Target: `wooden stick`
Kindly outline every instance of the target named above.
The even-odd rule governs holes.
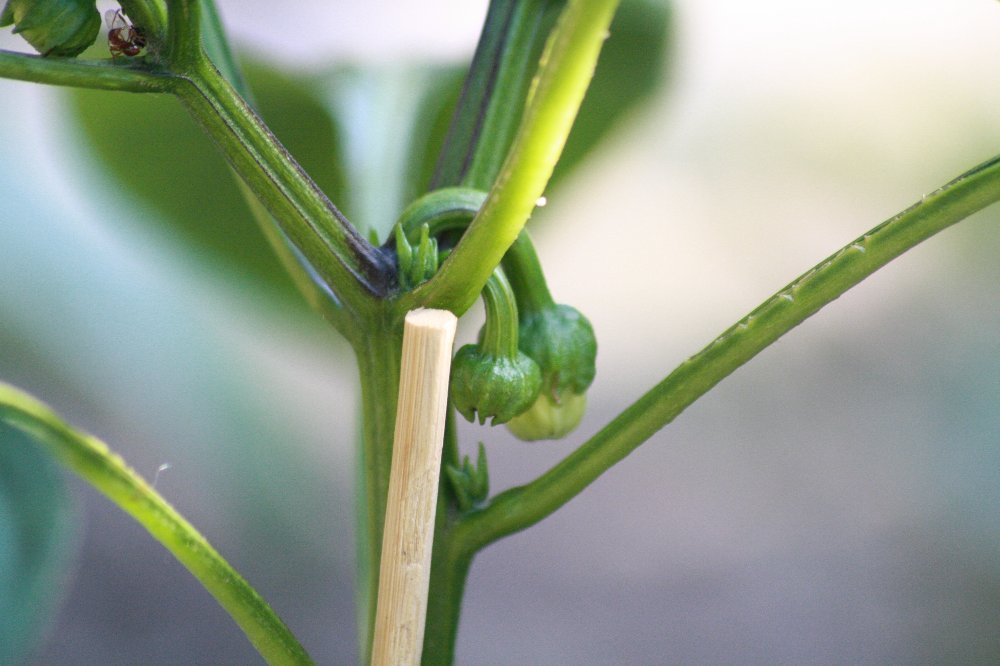
[[[438,487],[447,403],[447,392],[457,319],[450,311],[416,308],[405,317],[399,392],[380,569],[380,578],[371,662],[372,666],[402,666],[419,664],[423,640]]]

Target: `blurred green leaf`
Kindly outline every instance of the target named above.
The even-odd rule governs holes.
[[[551,182],[554,186],[563,178],[622,121],[628,119],[628,113],[652,96],[663,83],[673,38],[673,14],[669,3],[664,0],[623,0],[611,26],[610,35],[603,48],[594,76]]]
[[[49,619],[62,593],[62,583],[75,546],[75,512],[61,473],[50,459],[22,433],[0,422],[0,664],[13,664],[23,660],[48,627]]]
[[[464,68],[405,63],[398,65],[336,67],[316,78],[315,87],[322,91],[328,112],[336,125],[340,139],[340,154],[348,187],[342,200],[347,214],[366,235],[372,229],[383,242],[402,210],[426,190],[461,86]]]

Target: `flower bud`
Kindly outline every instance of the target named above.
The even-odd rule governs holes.
[[[563,438],[577,427],[585,412],[586,404],[586,394],[564,393],[561,402],[556,402],[546,393],[542,392],[531,408],[506,423],[508,430],[521,440],[531,441]]]
[[[466,512],[487,499],[489,491],[488,471],[485,448],[480,441],[476,465],[472,465],[468,456],[466,455],[461,465],[445,464],[444,471],[455,497],[455,501],[460,511]]]
[[[8,0],[0,15],[0,27],[14,24],[14,33],[19,34],[43,56],[77,56],[94,43],[100,30],[101,22],[94,0]]]
[[[477,413],[480,424],[492,417],[491,426],[504,423],[529,408],[535,401],[541,386],[541,375],[538,365],[523,353],[519,352],[512,356],[496,355],[485,350],[479,345],[470,344],[461,347],[453,360],[451,376],[451,397],[456,408],[468,421],[473,421]]]
[[[453,360],[450,389],[452,401],[458,411],[470,422],[477,413],[480,424],[492,417],[491,426],[504,423],[529,408],[538,396],[541,386],[541,372],[537,363],[518,349],[518,314],[514,295],[502,269],[498,267],[487,281],[483,293],[486,315],[486,320],[479,343],[462,346]]]
[[[556,403],[561,403],[567,394],[583,395],[593,381],[596,371],[595,365],[597,344],[591,324],[580,312],[571,306],[553,303],[548,306],[532,312],[523,312],[519,328],[519,348],[537,362],[542,372],[543,384],[542,391]]]

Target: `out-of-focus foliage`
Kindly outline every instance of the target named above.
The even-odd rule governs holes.
[[[0,422],[0,663],[11,664],[21,660],[48,625],[48,619],[61,593],[59,582],[64,576],[65,568],[74,550],[74,511],[61,474],[48,457],[26,436]]]

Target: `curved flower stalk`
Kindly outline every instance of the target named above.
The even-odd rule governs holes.
[[[506,423],[529,408],[535,401],[542,386],[542,376],[538,364],[518,348],[518,314],[513,293],[502,270],[498,267],[487,282],[483,294],[486,312],[486,322],[482,331],[480,343],[463,346],[455,356],[452,367],[450,392],[452,401],[458,411],[470,422],[477,416],[480,424],[491,418],[491,425]]]
[[[512,433],[523,440],[558,439],[565,436],[579,425],[586,408],[586,393],[596,374],[597,341],[591,323],[577,309],[565,304],[556,304],[549,291],[536,254],[526,232],[522,232],[504,259],[503,265],[510,275],[521,318],[519,330],[521,349],[539,364],[543,377],[543,387],[538,398],[531,408],[507,424]]]

